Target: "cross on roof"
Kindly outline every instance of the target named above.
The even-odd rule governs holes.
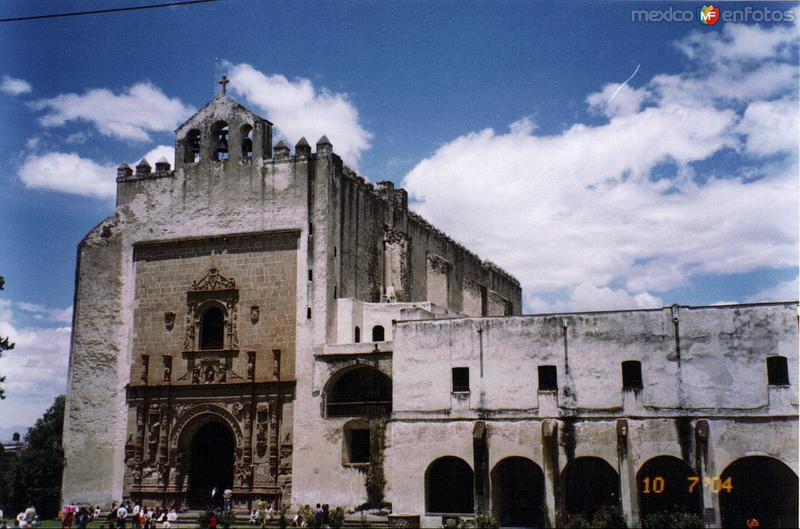
[[[226,95],[226,91],[227,85],[230,81],[224,74],[218,82],[222,87],[222,93]]]

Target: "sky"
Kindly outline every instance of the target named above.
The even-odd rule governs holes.
[[[325,133],[345,163],[373,182],[390,180],[409,191],[410,207],[466,246],[515,275],[522,283],[524,312],[533,313],[798,300],[798,4],[721,3],[717,24],[700,22],[701,2],[271,2],[256,0],[221,0],[216,3],[39,20],[0,22],[0,121],[0,272],[7,280],[0,297],[0,336],[10,336],[17,346],[0,360],[7,396],[0,404],[0,440],[31,425],[65,388],[77,244],[92,227],[113,212],[117,165],[173,157],[174,129],[216,94],[219,75],[230,77],[229,94],[275,124],[278,136],[293,145],[304,135],[312,145]],[[151,4],[157,0],[49,1],[6,0],[0,4],[0,18]]]

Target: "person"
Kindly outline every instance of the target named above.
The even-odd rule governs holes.
[[[132,525],[134,529],[141,529],[142,525],[141,526],[140,510],[141,510],[140,506],[138,502],[134,504],[132,514]]]
[[[117,503],[113,500],[110,511],[107,517],[108,525],[108,529],[115,529],[117,517]]]
[[[37,514],[36,510],[33,505],[29,505],[29,506],[24,512],[24,520],[26,523],[26,527],[31,526],[36,518],[37,518]]]
[[[746,525],[747,529],[758,529],[760,526],[760,522],[754,517],[746,519]]]
[[[328,504],[323,504],[322,509],[322,529],[330,529],[330,510]]]
[[[316,524],[315,523],[317,529],[322,528],[323,511],[320,503],[317,503],[316,506],[314,513],[314,516]]]
[[[128,511],[126,507],[121,504],[117,511],[116,520],[116,529],[125,529],[126,519],[128,515]]]
[[[79,511],[75,520],[76,525],[78,529],[87,529],[89,523],[91,519],[91,515],[86,507],[81,507]]]
[[[218,519],[216,511],[211,511],[210,513],[208,525],[208,529],[216,529],[218,523]]]
[[[258,521],[259,513],[258,509],[254,508],[251,511],[249,519],[249,524],[252,525],[258,525]]]
[[[92,518],[95,520],[99,519],[101,515],[101,510],[99,505],[96,505],[93,511],[93,513]]]
[[[73,523],[75,514],[74,513],[74,506],[67,504],[62,509],[63,514],[62,521],[62,529],[70,529]]]

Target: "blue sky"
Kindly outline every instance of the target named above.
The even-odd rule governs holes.
[[[292,145],[304,134],[312,144],[325,132],[348,164],[372,181],[391,180],[409,189],[414,209],[484,257],[495,261],[522,280],[526,312],[652,307],[678,303],[695,305],[797,298],[797,125],[798,41],[796,4],[721,3],[722,12],[751,10],[749,22],[705,25],[696,20],[702,3],[564,2],[268,2],[256,0],[223,0],[215,4],[0,24],[0,114],[1,118],[0,271],[8,283],[0,298],[0,334],[11,334],[18,346],[0,361],[0,373],[7,374],[8,399],[0,404],[0,439],[12,428],[30,425],[65,386],[76,247],[84,233],[112,212],[115,166],[169,154],[175,127],[216,93],[215,77],[227,72],[232,96],[271,120]],[[3,1],[0,18],[155,3],[150,1]],[[636,22],[632,10],[691,11],[691,22]],[[766,9],[774,21],[755,23],[752,14]]]

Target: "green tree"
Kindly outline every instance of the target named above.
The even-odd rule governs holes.
[[[10,512],[18,512],[32,504],[42,518],[51,518],[56,516],[59,510],[63,464],[62,438],[65,403],[65,396],[61,395],[56,398],[53,404],[26,434],[25,438],[27,445],[12,462],[8,478],[10,505],[5,505],[14,509]]]
[[[15,344],[10,341],[9,337],[4,337],[0,336],[0,357],[2,357],[2,352],[5,351],[14,349]],[[5,380],[5,376],[0,376],[0,399],[5,399],[5,392],[2,384]],[[5,280],[3,276],[0,276],[0,290],[4,289]]]

